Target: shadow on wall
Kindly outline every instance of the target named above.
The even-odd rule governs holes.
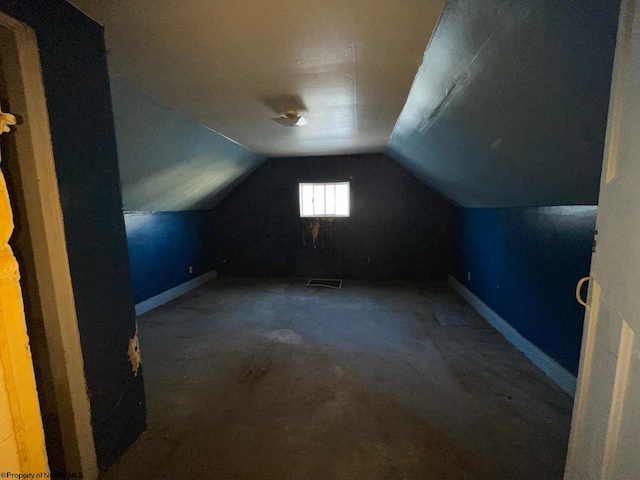
[[[512,326],[523,336],[576,376],[578,368],[584,315],[584,309],[575,301],[575,287],[580,278],[589,275],[597,211],[597,206],[558,206],[554,207],[490,209],[463,209],[462,234],[459,254],[452,275]]]
[[[64,229],[79,329],[95,445],[99,464],[104,467],[112,463],[146,428],[146,412],[142,368],[134,375],[127,353],[131,339],[135,337],[136,325],[121,200],[118,166],[103,28],[63,0],[3,0],[0,4],[1,11],[30,26],[36,31],[51,131],[51,138],[64,221]]]
[[[457,208],[418,181],[415,177],[384,155],[354,155],[344,156],[270,159],[214,209],[219,274],[238,276],[329,277],[371,279],[446,280],[449,271],[454,239],[457,229]],[[300,218],[299,201],[299,183],[346,182],[350,182],[351,198],[351,212],[348,218],[316,219]]]

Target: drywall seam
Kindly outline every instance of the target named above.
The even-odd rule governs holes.
[[[573,397],[575,396],[576,384],[576,377],[566,370],[553,359],[525,338],[504,319],[489,307],[479,298],[458,281],[453,276],[449,275],[448,282],[467,302],[510,342],[559,386],[566,392]]]
[[[141,315],[166,303],[180,296],[217,277],[217,270],[215,269],[202,275],[154,296],[135,305],[136,316]]]

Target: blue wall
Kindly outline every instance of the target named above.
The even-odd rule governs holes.
[[[501,207],[596,204],[598,196],[619,5],[619,0],[538,0],[534,1],[474,0],[448,0],[389,143],[387,153],[431,186],[464,207]]]
[[[202,210],[177,212],[126,212],[125,218],[135,302],[138,303],[208,272],[215,268],[214,244],[214,234],[211,219],[211,211]],[[193,273],[189,273],[188,267],[193,265]]]
[[[213,234],[209,218],[211,209],[263,162],[265,158],[157,101],[120,79],[112,78],[111,84],[123,197],[125,216],[134,298],[138,303],[215,269]],[[187,269],[190,265],[194,267],[191,275]]]
[[[581,341],[584,310],[575,300],[575,286],[579,279],[589,274],[597,206],[560,206],[556,207],[488,209],[464,209],[460,250],[452,275],[514,327],[523,336],[572,373],[577,374]],[[471,281],[467,281],[467,272],[471,272]]]
[[[129,340],[137,332],[124,225],[115,136],[103,28],[63,0],[2,0],[0,10],[32,27],[37,34],[58,184],[60,193],[66,241],[91,411],[91,420],[98,460],[102,467],[111,463],[144,431],[146,421],[142,369],[135,377],[127,355]]]

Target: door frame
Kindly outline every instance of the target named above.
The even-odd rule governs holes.
[[[60,425],[66,467],[69,472],[82,472],[84,479],[97,479],[98,471],[82,352],[64,230],[64,224],[54,160],[49,121],[36,34],[34,30],[0,11],[0,26],[12,32],[15,41],[18,69],[6,70],[7,89],[11,98],[12,113],[20,115],[25,121],[9,134],[15,137],[18,164],[26,205],[27,220],[32,240],[35,268],[51,370],[54,382],[55,399]]]

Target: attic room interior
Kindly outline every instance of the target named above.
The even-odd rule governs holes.
[[[210,479],[636,479],[640,470],[640,350],[634,336],[640,329],[640,151],[636,140],[640,116],[640,11],[635,0],[536,2],[498,0],[338,1],[69,0],[3,0],[0,4],[0,132],[3,181],[0,214],[0,470],[8,478],[162,479],[188,477]]]

